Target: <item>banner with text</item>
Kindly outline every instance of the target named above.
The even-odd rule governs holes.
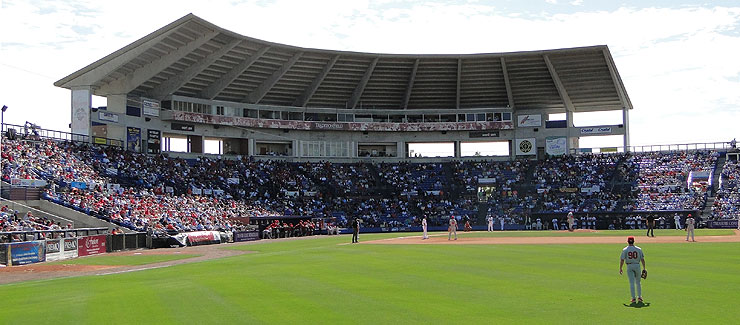
[[[31,241],[33,242],[11,243],[8,247],[10,250],[11,265],[23,265],[41,262],[45,261],[45,241]]]
[[[79,238],[77,243],[79,256],[85,256],[106,253],[106,235],[97,235],[95,236],[91,236]]]
[[[550,155],[555,156],[565,155],[567,150],[566,151],[567,143],[567,137],[546,137],[546,153]]]
[[[530,115],[518,115],[517,118],[517,126],[520,127],[538,127],[542,126],[541,115],[537,114],[532,114]]]

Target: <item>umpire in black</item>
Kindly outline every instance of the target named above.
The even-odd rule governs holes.
[[[360,222],[359,218],[355,218],[352,222],[353,232],[352,239],[352,243],[357,243],[359,242],[358,239],[360,224]]]
[[[655,220],[655,215],[651,214],[647,215],[647,232],[646,236],[651,237],[656,237],[654,236]]]

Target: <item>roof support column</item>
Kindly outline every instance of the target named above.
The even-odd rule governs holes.
[[[571,101],[567,92],[564,86],[561,81],[557,72],[551,62],[548,55],[542,55],[549,71],[553,81],[567,111],[571,111],[571,112],[575,110],[572,101]]]
[[[630,149],[630,137],[629,130],[630,132],[629,123],[629,111],[630,109],[626,107],[625,106],[622,110],[623,114],[623,121],[624,133],[623,137],[624,145],[624,151],[629,153]]]
[[[460,109],[461,95],[461,86],[462,66],[462,59],[458,59],[457,66],[457,72],[456,93],[456,109]]]
[[[502,72],[503,74],[506,91],[507,91],[508,103],[509,108],[514,109],[515,106],[514,99],[509,79],[506,63],[504,57],[501,57],[500,60],[502,68]]]
[[[354,109],[357,105],[372,74],[378,62],[379,58],[377,56],[371,63],[365,73],[365,74],[357,86],[352,95],[350,99],[348,104],[348,108]]]
[[[409,79],[409,80],[402,105],[403,110],[404,109],[408,109],[408,105],[411,95],[414,84],[415,78],[418,68],[420,60],[416,59],[413,66]]]

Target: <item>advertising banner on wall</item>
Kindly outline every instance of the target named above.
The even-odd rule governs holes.
[[[536,155],[536,138],[526,138],[524,139],[516,139],[516,146],[515,144],[516,155]]]
[[[216,231],[198,231],[196,232],[192,232],[186,233],[187,239],[190,246],[213,244],[220,243],[221,238],[220,237],[220,233]]]
[[[539,127],[542,125],[541,116],[540,114],[532,114],[530,115],[518,115],[517,118],[517,126],[520,127]]]
[[[45,241],[31,241],[33,242],[12,243],[7,246],[10,250],[11,265],[23,265],[41,262],[45,261]]]
[[[146,115],[150,116],[159,117],[160,113],[160,102],[155,100],[148,99],[142,98],[142,102],[143,114]]]
[[[116,114],[104,111],[99,111],[98,118],[103,121],[107,121],[116,123],[119,122],[119,116]]]
[[[159,154],[161,151],[161,130],[153,130],[149,129],[151,130],[147,130],[147,154]]]
[[[583,135],[598,134],[607,134],[612,133],[612,128],[610,127],[589,127],[585,128],[581,128],[579,132]]]
[[[72,108],[71,127],[72,133],[86,135],[90,134],[91,114],[90,110],[91,94],[89,90],[72,90]]]
[[[64,259],[74,258],[78,257],[78,242],[77,238],[64,238],[62,244],[63,242],[63,246],[62,257]]]
[[[127,150],[137,152],[141,152],[141,129],[133,127],[127,127]]]
[[[567,137],[546,137],[546,153],[553,156],[565,155],[567,151]]]
[[[79,256],[85,256],[106,253],[106,235],[97,235],[95,236],[90,236],[79,238],[77,243]]]
[[[10,180],[13,187],[43,187],[47,185],[47,183],[45,180],[29,179],[22,179],[14,178]]]
[[[234,242],[238,242],[251,241],[259,240],[259,232],[257,231],[236,231],[234,232],[233,233],[233,238]]]

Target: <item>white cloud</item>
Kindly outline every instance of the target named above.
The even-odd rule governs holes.
[[[608,44],[635,108],[631,114],[633,143],[688,142],[701,138],[720,140],[738,135],[730,121],[737,120],[740,103],[740,60],[735,59],[740,42],[740,8],[707,7],[655,8],[621,8],[614,11],[578,11],[566,14],[547,14],[545,5],[536,13],[514,12],[475,1],[457,3],[405,1],[273,1],[177,1],[53,1],[33,2],[5,0],[2,4],[1,18],[4,23],[0,61],[2,101],[13,109],[5,117],[15,122],[36,118],[42,126],[64,130],[69,122],[69,92],[53,87],[53,82],[191,12],[215,24],[244,35],[280,43],[313,48],[388,53],[461,53],[502,52]],[[582,0],[575,0],[570,5],[581,6]]]

